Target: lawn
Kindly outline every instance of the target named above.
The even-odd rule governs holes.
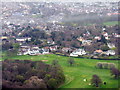
[[[103,25],[110,25],[110,26],[118,24],[117,25],[119,24],[120,26],[120,21],[112,21],[110,22],[104,22]]]
[[[53,54],[49,54],[51,55],[47,55],[31,56],[15,56],[8,59],[12,59],[27,60],[39,61],[40,60],[49,60],[44,62],[51,65],[52,60],[56,60],[55,59],[59,60],[59,64],[62,66],[64,73],[66,77],[66,80],[64,84],[60,86],[61,90],[63,88],[93,88],[90,84],[89,86],[90,80],[93,74],[97,74],[102,79],[103,83],[104,81],[108,83],[106,85],[102,85],[101,88],[117,88],[118,86],[118,80],[113,79],[113,78],[110,74],[110,70],[104,69],[96,69],[95,66],[97,62],[104,62],[115,63],[117,67],[118,65],[118,61],[110,60],[112,61],[108,60],[102,60],[86,59],[78,58],[74,58],[76,64],[73,66],[69,66],[67,62],[68,58],[69,57],[55,55]],[[85,81],[84,83],[83,79],[87,79],[86,83]]]

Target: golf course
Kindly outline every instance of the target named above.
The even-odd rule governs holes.
[[[45,55],[31,56],[26,55],[22,56],[19,56],[9,57],[9,59],[18,60],[25,60],[40,61],[40,60],[48,64],[51,64],[53,60],[58,60],[59,66],[60,64],[62,68],[66,77],[65,83],[59,87],[60,89],[67,88],[95,88],[91,85],[90,84],[91,82],[90,81],[92,77],[92,75],[96,74],[97,75],[101,78],[102,82],[106,82],[106,85],[102,84],[100,88],[118,88],[118,79],[114,79],[113,76],[112,77],[109,69],[98,69],[94,66],[96,66],[96,63],[101,62],[113,63],[117,66],[115,67],[118,68],[118,62],[119,64],[118,60],[98,60],[92,59],[78,58],[74,58],[75,64],[72,66],[69,65],[68,62],[69,57],[55,55],[53,54],[47,54],[49,55]],[[86,79],[86,81],[83,80]]]

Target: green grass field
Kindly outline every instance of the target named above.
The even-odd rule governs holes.
[[[93,88],[90,84],[89,86],[90,80],[91,79],[93,74],[97,74],[102,79],[103,83],[104,81],[108,83],[106,85],[102,85],[101,88],[117,88],[118,86],[118,80],[116,80],[111,76],[110,71],[111,70],[103,69],[96,69],[95,66],[97,62],[104,62],[115,63],[117,68],[118,64],[118,61],[106,60],[108,61],[102,60],[86,59],[78,58],[74,58],[74,59],[76,63],[75,65],[70,67],[67,62],[68,58],[68,57],[53,55],[55,54],[51,54],[49,55],[30,56],[15,56],[8,59],[12,59],[27,60],[39,61],[40,60],[49,60],[44,62],[51,65],[52,60],[57,60],[55,59],[59,60],[59,64],[62,66],[64,73],[66,77],[66,80],[64,84],[60,86],[61,89],[66,88]],[[84,83],[83,79],[87,79],[86,83],[85,81]]]
[[[110,25],[110,26],[114,25],[118,25],[119,24],[120,26],[120,21],[113,21],[109,22],[104,22],[103,25]]]

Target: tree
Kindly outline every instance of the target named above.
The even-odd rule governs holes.
[[[15,49],[10,49],[12,50],[8,50],[6,54],[8,57],[15,56],[17,55],[17,50]]]
[[[37,76],[32,76],[31,78],[30,76],[30,80],[29,78],[25,83],[26,85],[24,86],[29,86],[26,88],[47,88],[47,87],[43,79],[39,79]]]
[[[30,70],[30,65],[28,64],[19,64],[18,66],[18,70],[19,74],[24,74],[28,71]]]
[[[106,45],[102,45],[101,48],[101,50],[105,51],[109,50],[109,47]]]
[[[118,79],[120,76],[120,70],[119,70],[116,68],[112,68],[111,71],[111,75],[114,76],[115,79]]]
[[[52,78],[48,80],[48,86],[51,88],[56,88],[57,84],[57,83],[56,79]]]
[[[37,61],[21,60],[4,60],[3,62],[3,66],[2,70],[3,70],[2,72],[3,76],[2,80],[8,81],[8,84],[6,81],[5,84],[7,85],[3,85],[4,87],[13,88],[20,88],[18,87],[23,88],[56,88],[63,83],[64,83],[65,79],[65,77],[61,67],[58,65],[53,66],[51,65],[46,64],[41,61]],[[11,84],[9,84],[9,82],[10,80]]]
[[[101,37],[101,42],[106,43],[107,41],[103,35]]]
[[[53,60],[52,63],[52,65],[55,65],[53,66],[58,65],[58,60]]]
[[[98,62],[96,66],[97,68],[102,69],[103,67],[102,63]]]
[[[68,62],[70,65],[71,67],[75,62],[73,58],[69,58]]]
[[[20,82],[18,81],[22,82],[26,79],[21,75],[17,75],[16,77],[16,81],[17,81]]]
[[[13,48],[15,49],[19,49],[20,45],[18,43],[14,43],[13,45],[12,43]]]
[[[94,75],[93,75],[91,80],[91,84],[96,87],[97,87],[101,86],[99,85],[102,84],[102,82],[100,78],[98,77],[100,76]]]
[[[6,42],[7,43],[3,43],[2,46],[2,50],[6,50],[13,49],[12,43]]]

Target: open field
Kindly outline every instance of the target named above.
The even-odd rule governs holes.
[[[69,66],[67,62],[67,61],[69,58],[70,57],[59,56],[52,54],[48,55],[44,55],[34,56],[15,56],[8,59],[12,59],[27,60],[40,61],[38,60],[43,60],[45,63],[50,64],[51,64],[52,60],[56,60],[56,59],[58,60],[60,65],[62,66],[64,73],[66,77],[66,80],[64,84],[60,86],[61,90],[63,88],[94,88],[90,85],[87,85],[90,83],[90,79],[91,79],[93,74],[97,74],[101,78],[103,82],[107,82],[107,84],[106,85],[102,85],[101,88],[117,88],[118,86],[118,80],[116,80],[111,76],[110,71],[111,70],[105,69],[96,69],[95,66],[97,62],[102,62],[115,63],[117,68],[118,64],[118,61],[111,60],[110,62],[110,60],[104,61],[106,60],[102,60],[86,59],[78,58],[74,58],[76,64],[73,66]],[[83,79],[87,79],[86,83],[85,81],[84,83]]]
[[[110,22],[104,22],[103,25],[111,25],[109,26],[113,25],[117,25],[115,24],[120,25],[120,21],[112,21]]]

